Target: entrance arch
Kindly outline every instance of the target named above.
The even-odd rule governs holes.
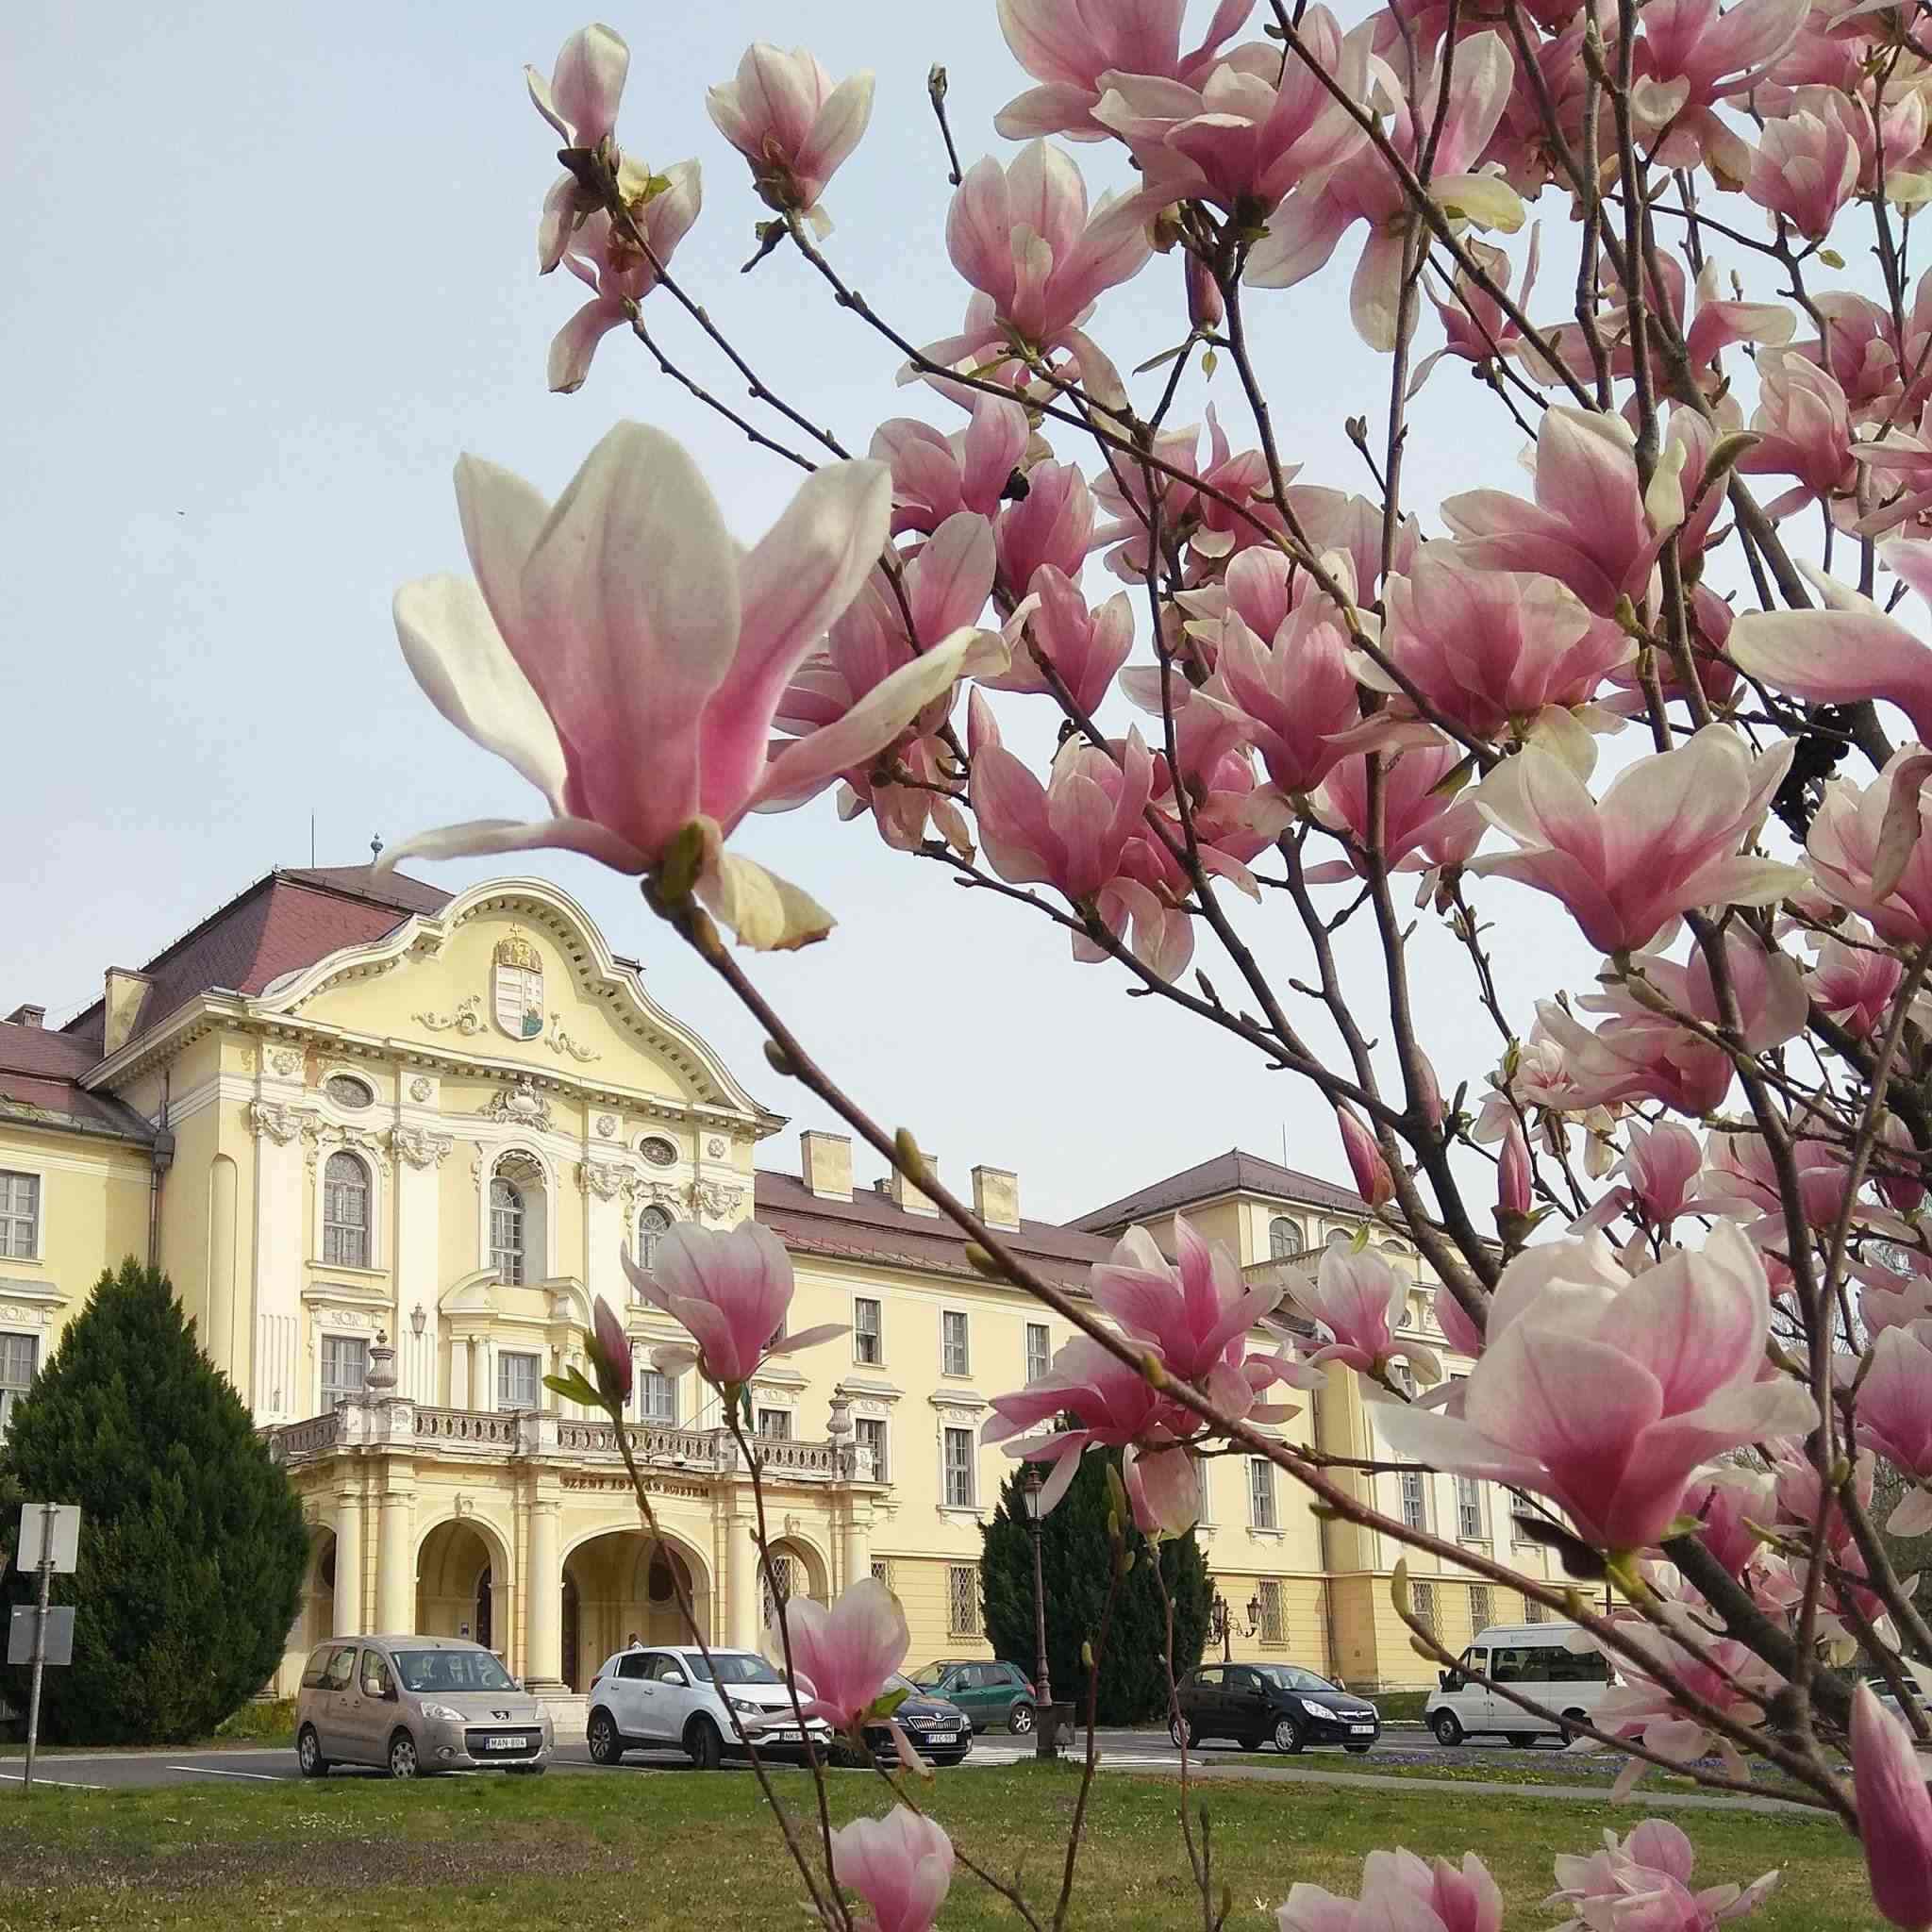
[[[335,1594],[336,1538],[333,1530],[323,1526],[312,1533],[309,1561],[304,1579],[302,1602],[292,1643],[302,1651],[304,1662],[312,1648],[335,1635]]]
[[[802,1538],[787,1535],[774,1540],[769,1546],[771,1569],[786,1600],[803,1597],[825,1606],[830,1600],[829,1574],[824,1557]],[[775,1624],[772,1576],[759,1575],[760,1638]]]
[[[494,1529],[474,1517],[458,1517],[436,1524],[422,1537],[417,1558],[416,1627],[420,1634],[466,1638],[483,1644],[508,1663],[510,1633],[511,1577],[509,1562]]]
[[[647,1644],[688,1643],[692,1640],[677,1606],[677,1586],[681,1584],[690,1597],[699,1628],[711,1640],[710,1574],[695,1548],[675,1538],[654,1539],[639,1529],[597,1533],[574,1545],[563,1560],[563,1675],[574,1690],[585,1690],[602,1660],[636,1638]]]

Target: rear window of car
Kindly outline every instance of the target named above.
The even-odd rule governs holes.
[[[323,1646],[314,1652],[308,1661],[300,1681],[302,1689],[317,1689],[323,1687],[329,1660],[334,1653],[334,1646]]]

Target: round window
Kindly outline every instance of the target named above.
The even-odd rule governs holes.
[[[324,1091],[328,1099],[338,1106],[348,1109],[358,1109],[370,1107],[375,1097],[372,1088],[362,1080],[351,1075],[339,1074],[331,1076],[325,1082]]]
[[[677,1149],[670,1140],[661,1136],[649,1136],[640,1143],[640,1153],[649,1164],[658,1167],[674,1166],[677,1158]]]

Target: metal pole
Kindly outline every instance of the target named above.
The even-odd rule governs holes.
[[[57,1505],[42,1504],[42,1544],[32,1656],[23,1788],[24,1793],[31,1791],[37,1746],[50,1590],[54,1570],[52,1538]]]
[[[1041,1543],[1041,1532],[1039,1519],[1036,1515],[1031,1522],[1036,1624],[1036,1688],[1041,1705],[1051,1705],[1053,1698],[1049,1672],[1044,1623]]]

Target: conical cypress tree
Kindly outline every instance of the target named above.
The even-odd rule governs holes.
[[[279,1661],[298,1607],[308,1546],[299,1502],[230,1384],[203,1354],[166,1277],[132,1258],[103,1276],[27,1396],[18,1404],[0,1455],[0,1490],[29,1500],[78,1503],[83,1510],[78,1572],[53,1580],[52,1601],[76,1607],[73,1665],[43,1674],[42,1733],[53,1742],[179,1743],[204,1736],[262,1687]],[[8,1603],[32,1602],[35,1580],[10,1569],[3,1585]],[[16,1666],[4,1678],[10,1702],[25,1708],[28,1674]]]
[[[1084,1717],[1089,1675],[1081,1657],[1083,1643],[1098,1641],[1110,1571],[1108,1464],[1119,1470],[1116,1451],[1090,1452],[1065,1495],[1041,1523],[1041,1557],[1048,1662],[1055,1694]],[[1128,1523],[1127,1535],[1138,1555],[1119,1591],[1099,1674],[1097,1715],[1103,1724],[1133,1724],[1159,1718],[1166,1712],[1165,1613],[1146,1544]],[[981,1576],[987,1635],[997,1655],[1033,1674],[1037,1658],[1030,1523],[1018,1473],[1004,1484],[996,1517],[984,1527]],[[1195,1536],[1191,1533],[1161,1545],[1160,1572],[1174,1607],[1174,1671],[1177,1679],[1199,1661],[1208,1628],[1212,1591]]]

